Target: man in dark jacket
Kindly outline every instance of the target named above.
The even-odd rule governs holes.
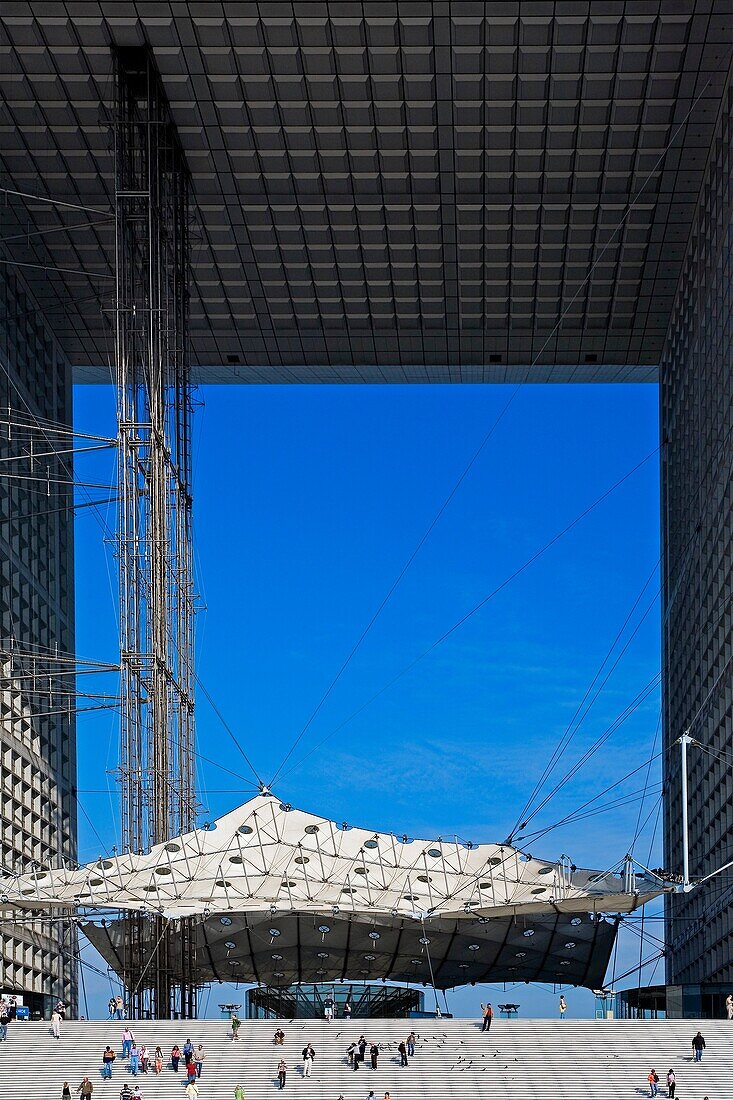
[[[704,1038],[699,1030],[692,1040],[692,1046],[694,1053],[694,1060],[697,1062],[701,1061],[706,1044]]]
[[[112,1075],[112,1064],[116,1057],[115,1053],[108,1044],[102,1055],[102,1079],[111,1079]]]

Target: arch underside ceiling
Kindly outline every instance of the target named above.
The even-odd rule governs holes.
[[[23,195],[49,195],[79,206],[77,210],[8,195],[0,225],[12,261],[20,263],[80,380],[108,380],[113,288],[113,201],[112,48],[151,49],[191,173],[193,252],[190,320],[193,361],[199,380],[216,382],[642,380],[655,378],[728,68],[732,37],[729,5],[706,2],[558,5],[523,2],[510,5],[389,3],[254,5],[70,1],[60,6],[33,0],[0,8],[4,64],[0,68],[0,97],[4,111],[0,182]]]

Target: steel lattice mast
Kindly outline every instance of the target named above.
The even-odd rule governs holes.
[[[194,730],[194,600],[191,511],[191,389],[188,358],[189,178],[158,74],[146,49],[125,49],[116,52],[115,155],[116,261],[116,374],[119,445],[118,480],[119,495],[118,538],[120,593],[121,710],[120,778],[122,801],[122,840],[125,850],[138,852],[188,831],[195,825]],[[171,929],[160,915],[142,916],[130,925],[124,948],[124,978],[131,1016],[195,1015],[194,940],[186,921]],[[150,956],[150,934],[157,947]]]

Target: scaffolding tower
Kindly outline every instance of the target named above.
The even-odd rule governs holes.
[[[116,50],[114,127],[116,242],[115,358],[119,449],[117,547],[119,562],[121,701],[120,775],[123,849],[137,853],[193,829],[196,821],[194,750],[194,595],[192,556],[191,442],[192,391],[188,356],[189,176],[160,79],[147,49],[129,48]],[[129,1015],[136,1017],[191,1017],[196,1015],[195,934],[189,920],[170,923],[156,909],[153,887],[149,912],[127,922],[122,960]]]

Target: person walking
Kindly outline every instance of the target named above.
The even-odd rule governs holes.
[[[563,1019],[565,1018],[565,1014],[567,1010],[567,1004],[565,998],[561,993],[559,1000],[559,1008],[560,1018]]]
[[[364,1063],[367,1042],[363,1034],[362,1034],[358,1042],[359,1061]]]
[[[315,1051],[312,1044],[308,1043],[302,1052],[302,1056],[304,1067],[304,1077],[310,1077],[315,1058]]]
[[[334,1003],[332,997],[328,996],[324,1003],[324,1015],[327,1022],[332,1022],[334,1013]]]
[[[4,1041],[7,1040],[7,1031],[10,1020],[10,1009],[8,1003],[4,998],[0,1002],[0,1041]]]
[[[357,1046],[355,1042],[352,1042],[347,1048],[346,1053],[348,1061],[349,1066],[353,1068],[356,1054],[357,1050]]]
[[[129,1028],[124,1028],[122,1035],[122,1055],[123,1059],[128,1058],[134,1042],[134,1036]]]
[[[121,1091],[120,1096],[120,1100],[129,1100],[132,1096],[132,1092],[129,1083],[125,1082]]]
[[[115,1053],[108,1044],[102,1054],[102,1079],[111,1079],[112,1075],[112,1065],[116,1057]]]
[[[726,999],[725,1004],[727,1015],[728,1021],[733,1020],[733,994],[729,993]]]
[[[201,1077],[202,1070],[204,1061],[206,1056],[203,1044],[199,1043],[194,1054],[194,1062],[196,1069],[197,1078]]]
[[[60,1030],[62,1018],[58,1010],[56,1007],[50,1017],[51,1027],[51,1034],[56,1040],[60,1039]]]
[[[346,999],[343,1010],[343,1017],[347,1022],[351,1020],[352,1010],[351,1004],[349,998]]]
[[[92,1097],[94,1089],[91,1081],[87,1075],[82,1080],[76,1091],[82,1098],[82,1100],[88,1100]]]
[[[416,1039],[416,1035],[413,1030],[408,1036],[406,1041],[407,1047],[407,1052],[409,1057],[414,1057],[415,1051]]]
[[[277,1067],[277,1074],[280,1090],[284,1090],[286,1081],[287,1071],[287,1065],[283,1058],[281,1059]]]
[[[698,1031],[692,1040],[692,1046],[694,1053],[694,1061],[699,1063],[702,1059],[704,1050],[706,1045],[705,1040],[700,1031]]]
[[[235,1087],[234,1094],[234,1100],[245,1100],[245,1092],[243,1086],[240,1084]]]
[[[408,1066],[407,1048],[405,1042],[401,1041],[398,1046],[398,1051],[400,1055],[400,1064],[402,1068]]]
[[[241,1022],[235,1011],[231,1017],[231,1021],[232,1041],[238,1041],[238,1034]]]
[[[156,1075],[160,1075],[163,1067],[163,1053],[160,1045],[156,1046],[156,1047],[153,1059],[153,1068]]]
[[[673,1070],[671,1067],[668,1071],[666,1079],[667,1085],[667,1095],[670,1100],[674,1100],[676,1087],[676,1078]]]
[[[650,1091],[650,1098],[657,1096],[658,1090],[658,1076],[652,1067],[647,1079],[649,1083]]]
[[[108,1002],[108,1019],[111,1020],[114,1018],[116,1010],[116,1001],[114,996],[111,996]]]
[[[189,1037],[184,1046],[182,1051],[184,1059],[186,1063],[187,1063],[193,1060],[194,1047]]]
[[[72,1100],[71,1093],[69,1085],[67,1081],[64,1081],[62,1089],[61,1100]]]
[[[198,1097],[198,1088],[196,1083],[195,1078],[187,1083],[185,1091],[188,1100],[195,1100],[196,1097]]]
[[[117,1020],[122,1020],[124,1015],[124,1002],[122,996],[118,995],[115,999],[115,1012]]]
[[[379,1046],[373,1042],[370,1047],[370,1052],[371,1068],[376,1071],[378,1067]]]
[[[171,1052],[171,1062],[174,1073],[178,1073],[179,1069],[179,1064],[181,1057],[181,1051],[177,1044],[175,1044]]]
[[[144,1074],[148,1074],[149,1062],[149,1052],[147,1047],[144,1043],[140,1048],[139,1053],[139,1057],[140,1071]]]
[[[490,1030],[493,1018],[493,1011],[491,1003],[485,1005],[481,1005],[483,1018],[482,1033]]]
[[[130,1050],[129,1071],[133,1076],[137,1076],[139,1065],[139,1049],[133,1040],[133,1044]]]
[[[186,1067],[187,1083],[191,1083],[196,1081],[197,1077],[196,1067],[191,1055],[191,1058],[186,1061]]]

